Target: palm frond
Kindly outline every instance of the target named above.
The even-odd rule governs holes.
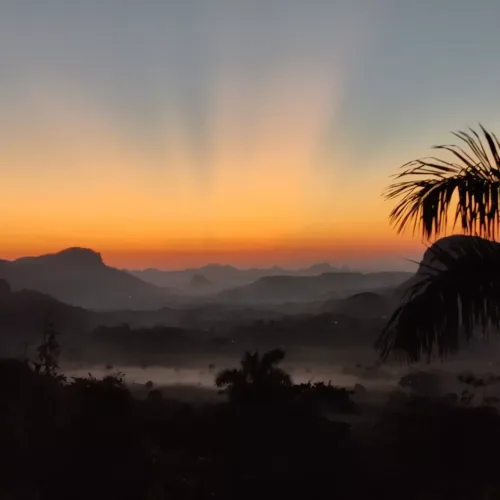
[[[226,369],[218,373],[215,379],[215,383],[217,387],[222,387],[230,385],[239,383],[244,377],[241,371],[237,369]]]
[[[262,366],[267,370],[280,363],[284,360],[285,356],[285,351],[281,349],[277,348],[269,351],[263,354],[262,359]]]
[[[448,217],[456,196],[457,202],[454,218],[454,227],[458,222],[465,234],[480,235],[494,239],[500,219],[499,199],[500,195],[500,143],[496,136],[479,125],[485,140],[475,131],[453,133],[464,143],[465,148],[455,145],[440,145],[433,148],[450,154],[451,159],[447,160],[433,157],[416,160],[402,166],[402,172],[395,176],[395,182],[388,187],[384,193],[386,200],[398,200],[396,207],[390,212],[390,220],[399,233],[412,226],[414,234],[418,228],[426,239],[446,233]]]
[[[498,331],[500,327],[500,244],[477,237],[461,237],[454,240],[448,249],[438,242],[428,250],[417,275],[417,280],[408,292],[406,298],[393,314],[376,343],[376,348],[385,360],[391,355],[415,363],[425,356],[429,358],[436,354],[441,358],[458,350],[461,340],[469,341],[476,332],[486,336],[492,331]]]

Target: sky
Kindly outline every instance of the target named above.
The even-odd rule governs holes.
[[[425,249],[418,235],[396,233],[387,220],[391,207],[380,195],[402,163],[429,154],[431,145],[450,142],[452,131],[481,123],[494,130],[500,126],[500,65],[496,64],[500,47],[500,1],[490,0],[235,0],[2,0],[0,8],[0,214],[0,257],[7,258],[51,252],[75,245],[100,251],[107,263],[120,267],[176,268],[215,262],[246,266],[278,264],[294,267],[320,261],[402,268]]]

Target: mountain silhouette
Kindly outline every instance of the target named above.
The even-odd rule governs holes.
[[[417,271],[417,276],[423,273],[427,273],[433,269],[430,268],[442,268],[442,263],[439,258],[439,252],[445,252],[457,255],[456,247],[468,242],[476,241],[484,239],[477,236],[461,235],[452,235],[441,238],[436,241],[425,251]],[[499,251],[500,251],[500,244],[497,243]]]
[[[205,289],[209,288],[212,286],[212,282],[203,274],[201,273],[197,273],[192,276],[190,283],[190,287],[196,289],[201,289],[199,288]]]
[[[103,267],[104,263],[100,254],[90,249],[85,248],[71,247],[54,254],[50,254],[34,257],[22,257],[11,263],[17,266],[30,266],[28,265],[38,266],[42,263],[47,266],[50,265],[56,265],[61,268],[65,266],[70,270],[76,267],[91,269]]]
[[[414,273],[404,272],[383,272],[371,273],[338,272],[334,273],[327,273],[316,276],[270,276],[260,279],[249,285],[228,290],[219,293],[218,299],[229,302],[245,302],[252,303],[325,300],[332,297],[345,297],[355,293],[398,285],[407,280]]]
[[[302,271],[305,272],[312,274],[311,275],[323,274],[326,273],[335,272],[339,270],[335,268],[328,263],[319,263],[310,266]]]
[[[1,279],[3,291],[0,302],[0,352],[4,355],[19,356],[23,351],[26,344],[39,342],[41,333],[44,326],[49,321],[54,323],[60,331],[64,331],[66,339],[76,334],[87,334],[89,330],[91,313],[82,308],[66,304],[46,294],[32,290],[8,291],[2,284],[6,281]]]
[[[146,282],[122,270],[107,266],[103,261],[100,254],[90,249],[82,248],[69,248],[61,252],[33,257],[25,257],[12,261],[0,261],[0,278],[6,279],[14,290],[28,289],[40,291],[66,303],[91,309],[149,309],[162,307],[174,297],[169,291]]]
[[[278,266],[274,266],[270,268],[261,268],[239,269],[233,266],[227,265],[222,265],[212,263],[199,268],[191,268],[183,270],[177,270],[165,271],[151,268],[143,270],[130,270],[129,272],[143,280],[162,287],[170,287],[181,290],[189,290],[194,276],[200,274],[206,277],[212,284],[215,291],[219,291],[249,284],[261,278],[269,276],[314,276],[329,272],[336,272],[340,270],[327,263],[319,263],[303,269],[286,269]]]

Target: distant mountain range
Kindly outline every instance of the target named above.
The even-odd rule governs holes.
[[[100,254],[89,249],[77,248],[70,248],[60,252],[36,257],[25,257],[12,261],[0,260],[0,278],[7,279],[13,290],[30,289],[42,292],[66,303],[91,309],[147,309],[158,308],[175,301],[175,296],[171,291],[146,282],[122,270],[110,267],[104,263]]]
[[[190,306],[200,306],[204,303],[234,305],[261,306],[265,304],[304,303],[343,297],[354,293],[399,285],[412,276],[412,273],[398,272],[374,273],[360,273],[336,268],[327,263],[319,264],[303,269],[293,270],[276,267],[265,269],[249,269],[243,270],[230,266],[211,264],[201,268],[178,271],[161,271],[153,269],[141,271],[125,271],[105,265],[100,254],[90,249],[70,248],[60,252],[36,257],[24,257],[12,261],[0,260],[0,277],[6,280],[14,291],[26,289],[38,291],[70,305],[92,310],[155,310],[167,307]]]
[[[196,335],[198,349],[218,348],[209,339],[238,337],[237,350],[246,346],[285,343],[286,339],[294,345],[311,342],[351,342],[349,334],[353,329],[363,333],[358,339],[372,337],[385,316],[393,309],[395,302],[390,298],[391,290],[407,280],[412,273],[374,273],[332,272],[309,276],[266,276],[246,285],[215,293],[202,299],[189,301],[173,294],[171,290],[147,283],[128,273],[105,265],[98,253],[85,249],[71,248],[55,254],[19,259],[15,261],[0,261],[0,276],[8,281],[0,280],[0,352],[19,356],[28,344],[31,350],[38,342],[45,323],[51,320],[62,334],[63,349],[70,359],[82,359],[90,355],[98,358],[105,344],[101,342],[98,327],[118,327],[117,336],[107,348],[118,348],[121,325],[128,325],[132,328],[150,329],[143,334],[153,338],[163,335]],[[210,286],[210,280],[195,272],[189,287],[202,288]],[[138,341],[133,332],[124,327],[130,342],[122,348],[132,357],[131,345]],[[179,342],[173,338],[166,341],[173,353]],[[162,351],[157,355],[169,354]]]
[[[17,356],[21,354],[26,343],[37,344],[40,340],[43,326],[51,322],[62,335],[61,339],[66,348],[69,343],[74,345],[77,338],[84,343],[91,331],[99,326],[114,326],[127,324],[132,328],[152,328],[160,325],[173,328],[198,329],[201,333],[211,328],[216,328],[220,331],[226,331],[236,325],[261,319],[269,320],[281,318],[286,313],[314,310],[308,307],[288,309],[239,306],[230,306],[215,304],[169,307],[147,310],[136,310],[126,309],[107,311],[90,310],[63,302],[47,294],[32,290],[11,290],[6,281],[0,278],[0,355],[7,353]]]
[[[300,347],[305,343],[332,343],[336,345],[370,345],[409,287],[429,271],[424,264],[436,264],[432,251],[426,252],[423,263],[416,274],[405,272],[388,272],[366,273],[340,271],[321,273],[328,265],[318,265],[306,270],[288,271],[299,275],[274,275],[257,278],[253,282],[208,294],[195,300],[180,296],[171,288],[165,288],[144,281],[128,272],[105,265],[98,253],[87,249],[73,248],[54,254],[0,262],[0,296],[0,352],[21,355],[26,344],[37,345],[44,323],[51,320],[61,332],[64,349],[73,350],[73,359],[79,358],[78,350],[88,345],[98,353],[102,347],[97,338],[87,336],[98,326],[114,326],[128,324],[132,329],[140,327],[153,330],[151,335],[170,335],[169,331],[155,328],[159,325],[197,334],[201,353],[210,338],[224,339],[238,350],[251,346],[294,345]],[[174,271],[178,276],[189,277],[187,288],[208,289],[213,283],[214,275],[226,273],[248,279],[259,273],[278,272],[279,267],[268,270],[239,270],[230,266],[207,266],[201,270]],[[456,243],[471,237],[454,236],[437,241],[435,245],[450,251]],[[133,342],[139,342],[134,330],[128,333]],[[312,271],[320,274],[305,274]]]
[[[312,301],[324,301],[330,298],[342,298],[359,292],[379,290],[400,285],[409,279],[414,273],[400,272],[358,273],[353,272],[336,272],[321,274],[317,276],[268,276],[260,279],[248,285],[224,291],[217,295],[220,300],[230,303],[274,303]]]
[[[372,297],[364,296],[336,300],[332,300],[326,304],[296,304],[291,308],[212,304],[150,310],[91,311],[64,303],[46,294],[29,290],[7,292],[4,280],[0,280],[0,355],[21,356],[28,345],[32,357],[35,347],[40,341],[44,325],[51,322],[61,334],[60,340],[66,358],[76,360],[100,358],[103,354],[102,348],[112,349],[134,359],[142,352],[146,356],[157,356],[174,355],[181,346],[183,333],[192,336],[203,353],[206,348],[217,349],[218,338],[225,346],[230,338],[237,338],[236,350],[252,346],[291,344],[299,346],[318,342],[335,343],[346,337],[342,342],[357,342],[372,331],[382,320],[382,316],[390,313],[390,304],[365,315],[365,306],[375,305]],[[101,339],[101,332],[116,332],[110,345],[106,337]],[[148,350],[153,337],[157,339],[158,349]],[[137,335],[146,335],[145,348]],[[105,355],[115,360],[113,351],[105,351]],[[353,328],[356,332],[355,340],[348,337]],[[122,344],[120,332],[125,332],[127,336]],[[159,342],[161,336],[169,337]]]
[[[263,268],[239,269],[230,265],[211,264],[198,268],[193,268],[182,270],[160,270],[151,268],[143,270],[130,270],[129,273],[145,281],[161,287],[168,287],[183,291],[193,291],[193,283],[199,283],[204,282],[203,291],[207,293],[212,293],[235,287],[249,284],[261,278],[272,276],[315,276],[326,273],[337,272],[346,272],[350,270],[345,266],[338,268],[334,267],[327,263],[319,263],[303,269],[287,269],[276,266],[269,268]]]

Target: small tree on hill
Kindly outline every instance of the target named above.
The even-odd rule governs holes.
[[[49,322],[45,324],[42,334],[42,341],[37,350],[37,361],[33,361],[34,372],[57,379],[62,379],[65,377],[59,373],[59,359],[61,351],[57,338],[59,334],[52,323]]]

